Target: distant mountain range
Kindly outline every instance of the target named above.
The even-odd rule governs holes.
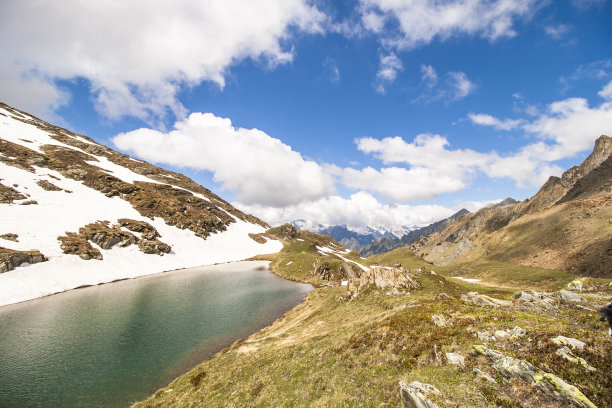
[[[350,227],[346,225],[338,225],[326,226],[301,219],[291,221],[291,224],[302,230],[306,230],[320,234],[327,235],[351,250],[360,251],[360,249],[374,241],[386,237],[390,237],[396,239],[400,238],[417,227],[405,227],[400,226],[389,230],[371,227],[357,228]]]

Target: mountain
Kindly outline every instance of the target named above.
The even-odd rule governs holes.
[[[442,230],[458,219],[470,213],[467,209],[463,209],[447,218],[431,224],[425,227],[411,231],[399,238],[387,236],[378,239],[361,248],[360,252],[365,256],[369,256],[374,254],[378,254],[390,251],[394,249],[410,245],[413,242],[420,238]]]
[[[612,137],[602,136],[596,140],[594,150],[581,165],[570,168],[560,177],[551,177],[532,198],[521,202],[498,207],[488,207],[458,220],[439,232],[414,242],[411,246],[411,250],[425,259],[438,265],[452,265],[464,262],[486,259],[559,270],[577,274],[598,277],[612,277],[612,193]]]
[[[4,104],[0,104],[0,273],[0,305],[18,302],[73,288],[180,268],[244,259],[259,254],[278,252],[283,247],[279,241],[254,236],[269,228],[266,223],[233,207],[212,192],[179,173],[168,171],[120,153],[98,143],[87,137],[50,124]]]
[[[326,235],[339,242],[347,248],[356,251],[360,251],[366,246],[376,240],[386,237],[396,239],[403,236],[407,232],[414,228],[408,227],[395,227],[391,229],[378,228],[370,227],[356,228],[345,225],[337,225],[327,226],[302,219],[298,219],[291,222],[290,224],[302,230],[307,230],[319,234]]]

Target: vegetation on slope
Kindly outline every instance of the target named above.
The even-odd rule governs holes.
[[[508,355],[524,359],[543,370],[557,375],[577,387],[599,407],[612,406],[612,379],[608,374],[612,366],[610,359],[600,357],[612,355],[612,344],[607,337],[607,332],[592,310],[594,304],[612,298],[612,290],[597,295],[581,294],[590,300],[579,307],[557,303],[554,310],[526,310],[510,307],[491,309],[464,302],[459,298],[470,290],[461,281],[451,282],[432,270],[432,265],[412,255],[405,248],[363,259],[354,254],[349,257],[367,264],[393,265],[399,262],[416,277],[422,287],[405,294],[390,295],[375,287],[365,288],[356,298],[348,299],[346,288],[333,281],[326,286],[312,274],[312,264],[322,256],[315,246],[321,243],[296,236],[285,242],[285,249],[272,260],[272,269],[281,276],[314,283],[319,286],[306,297],[305,301],[268,327],[220,352],[135,407],[193,406],[246,407],[398,407],[401,403],[398,381],[419,381],[435,385],[441,393],[430,397],[440,407],[510,407],[529,406],[556,407],[568,406],[519,379],[503,380],[483,358],[472,355],[472,345],[483,343],[482,334],[521,327],[525,332],[521,338],[487,340],[486,345]],[[493,270],[487,280],[491,283],[506,276],[517,287],[537,287],[541,279],[548,290],[564,287],[571,275],[542,269],[520,267],[514,270],[501,262],[473,266],[465,265],[457,272],[445,270],[439,272],[454,276]],[[569,362],[555,353],[557,346],[549,339],[560,335],[579,339],[588,344],[584,350],[575,352],[596,370],[590,372],[582,365]],[[465,357],[465,365],[457,366],[447,363],[446,353],[456,353]],[[480,379],[473,372],[474,367],[486,372],[493,378],[493,382]],[[513,297],[507,290],[490,290],[497,296],[509,300]],[[435,314],[444,316],[445,324],[440,326],[431,319]],[[526,270],[530,273],[529,279],[520,277]]]

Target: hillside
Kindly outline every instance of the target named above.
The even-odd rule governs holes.
[[[499,263],[496,267],[502,277],[511,269],[514,289],[478,286],[480,294],[473,292],[475,286],[459,279],[448,279],[433,270],[433,266],[404,248],[363,259],[326,236],[314,234],[286,225],[268,231],[264,235],[282,239],[284,247],[281,253],[267,256],[275,273],[290,279],[309,282],[317,286],[303,302],[266,328],[244,340],[237,341],[135,406],[139,408],[178,406],[329,407],[507,407],[603,407],[612,405],[610,360],[600,357],[612,353],[612,345],[607,336],[607,328],[591,311],[612,297],[612,288],[607,281],[572,281],[572,275],[555,271]],[[544,287],[548,293],[528,291]],[[574,292],[564,290],[569,282]]]
[[[533,198],[520,203],[483,209],[453,223],[442,231],[413,243],[410,248],[416,254],[437,265],[455,265],[460,263],[486,259],[560,270],[586,276],[603,277],[612,277],[612,193],[612,138],[602,135],[596,142],[593,152],[582,164],[566,171],[561,178],[551,177]]]
[[[268,226],[262,221],[238,210],[207,189],[180,174],[168,171],[117,152],[86,137],[52,125],[0,103],[0,273],[0,305],[18,302],[85,285],[90,285],[174,269],[243,259],[257,254],[277,252],[282,247],[280,242],[267,239],[254,240],[250,235],[264,232]]]

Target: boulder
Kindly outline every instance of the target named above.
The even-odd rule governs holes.
[[[465,303],[479,306],[483,307],[496,308],[510,306],[512,302],[504,300],[494,298],[484,295],[482,295],[477,292],[470,292],[467,294],[462,294],[461,298]]]
[[[524,291],[515,293],[514,298],[514,303],[517,308],[525,310],[533,310],[550,311],[556,308],[555,301],[549,294],[541,292],[529,291]]]
[[[403,405],[404,408],[437,408],[439,407],[425,396],[430,393],[438,394],[440,392],[433,385],[415,382],[408,384],[400,380],[400,392]]]
[[[573,292],[565,290],[560,290],[558,293],[560,297],[562,302],[568,304],[583,303],[584,299],[579,295]]]
[[[572,338],[562,336],[558,336],[554,338],[551,338],[551,340],[554,344],[562,346],[569,346],[573,348],[574,349],[583,350],[586,344],[583,342],[579,340]]]
[[[447,360],[448,364],[461,366],[461,368],[465,367],[465,360],[464,356],[461,355],[456,353],[445,353],[445,356]]]
[[[434,324],[439,327],[443,327],[447,326],[447,322],[444,316],[439,314],[435,314],[437,315],[433,315],[431,319]]]

